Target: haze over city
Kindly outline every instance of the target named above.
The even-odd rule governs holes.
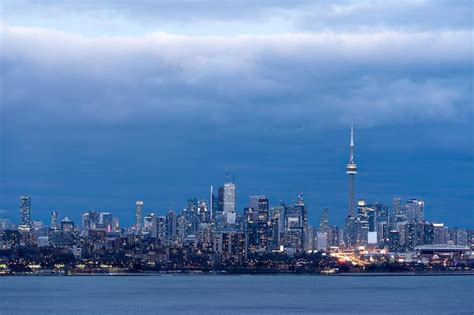
[[[192,1],[157,2],[141,1],[133,5],[120,1],[47,2],[25,1],[2,1],[0,32],[1,131],[0,164],[0,215],[18,221],[19,195],[32,195],[32,218],[47,221],[53,210],[78,220],[85,210],[111,211],[126,225],[133,222],[135,200],[145,200],[145,211],[165,214],[170,206],[180,212],[189,197],[207,198],[210,185],[222,185],[227,168],[236,175],[238,212],[248,205],[248,196],[264,193],[272,205],[295,201],[297,194],[303,191],[310,221],[316,223],[323,208],[329,208],[332,223],[341,224],[347,214],[347,178],[345,167],[349,157],[349,129],[352,120],[356,129],[356,158],[358,169],[355,197],[390,204],[393,197],[424,199],[426,219],[472,228],[474,176],[472,66],[472,5],[470,1],[385,1],[379,4],[368,1],[339,1],[329,4],[322,1],[272,2],[223,2],[205,1],[198,6]]]

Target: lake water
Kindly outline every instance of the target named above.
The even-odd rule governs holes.
[[[473,276],[331,276],[287,275],[257,276],[241,275],[237,276],[215,275],[165,275],[161,276],[74,276],[70,277],[44,276],[0,277],[0,314],[183,314],[285,314],[289,313],[308,314],[473,314]]]

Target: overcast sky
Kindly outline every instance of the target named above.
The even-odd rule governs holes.
[[[424,199],[427,220],[473,228],[474,188],[473,71],[473,10],[471,1],[391,1],[225,1],[221,0],[117,1],[1,0],[0,95],[0,215],[19,222],[19,195],[32,195],[32,218],[47,221],[52,209],[77,220],[84,210],[110,211],[126,224],[132,223],[135,200],[144,199],[146,211],[164,214],[170,206],[180,212],[189,197],[207,198],[210,185],[218,186],[224,182],[226,168],[235,172],[239,211],[248,204],[248,195],[264,193],[275,206],[281,201],[292,202],[303,191],[312,223],[316,223],[323,208],[329,208],[331,224],[341,224],[347,212],[348,180],[344,169],[349,157],[349,128],[352,120],[356,130],[356,197],[390,204],[392,197]]]

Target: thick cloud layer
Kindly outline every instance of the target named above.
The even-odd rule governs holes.
[[[470,121],[472,114],[469,98],[471,69],[470,62],[472,51],[468,32],[431,33],[402,33],[390,32],[363,34],[359,33],[332,34],[328,33],[225,37],[189,37],[158,33],[136,38],[102,38],[90,39],[65,33],[36,29],[3,27],[2,32],[4,50],[2,57],[5,106],[18,108],[19,102],[28,108],[28,114],[21,113],[22,120],[35,119],[38,112],[60,114],[60,118],[105,123],[132,123],[138,120],[143,124],[167,121],[170,117],[204,115],[212,122],[224,124],[240,116],[245,117],[251,112],[254,120],[281,121],[319,125],[347,124],[351,120],[365,119],[369,125],[414,121]]]
[[[472,3],[468,0],[387,0],[383,1],[371,0],[338,0],[334,1],[316,0],[295,0],[289,1],[271,0],[265,1],[243,0],[138,0],[134,1],[118,0],[104,0],[100,1],[88,0],[77,1],[73,0],[6,0],[2,2],[5,23],[12,25],[35,26],[58,29],[90,35],[101,35],[144,34],[157,30],[183,34],[206,35],[229,35],[313,31],[375,31],[390,30],[421,31],[442,30],[468,30],[472,28]]]
[[[178,210],[189,196],[206,197],[208,185],[222,183],[226,167],[235,170],[239,193],[239,207],[245,206],[247,195],[264,191],[274,204],[282,199],[289,202],[299,191],[305,191],[313,220],[323,207],[329,207],[335,223],[340,223],[346,210],[347,186],[344,168],[347,158],[347,128],[352,120],[357,127],[358,197],[389,202],[392,196],[417,197],[427,200],[428,219],[443,220],[452,225],[466,225],[464,214],[473,208],[473,167],[472,33],[465,20],[462,1],[448,7],[439,2],[389,3],[383,6],[367,2],[342,2],[332,5],[309,2],[291,6],[286,3],[259,4],[252,14],[282,19],[298,31],[267,34],[193,36],[172,34],[159,31],[130,36],[97,36],[38,27],[14,26],[28,16],[41,17],[52,10],[85,16],[91,12],[112,13],[129,11],[128,20],[144,18],[154,10],[164,11],[164,20],[185,20],[190,10],[178,11],[176,5],[165,2],[144,2],[128,11],[126,2],[116,1],[105,4],[49,1],[23,13],[16,9],[31,3],[24,1],[19,4],[6,3],[10,15],[1,29],[1,53],[0,57],[2,145],[1,151],[2,207],[8,217],[16,218],[18,194],[33,194],[33,214],[44,220],[52,209],[74,217],[87,208],[112,211],[130,222],[134,200],[143,198],[151,211],[164,212],[170,204]],[[192,15],[195,24],[212,22],[247,25],[247,8],[237,6],[231,18],[229,9]],[[444,7],[459,18],[434,25],[432,16],[442,15]],[[375,23],[371,30],[358,16],[362,12]],[[400,20],[396,8],[413,14]],[[429,9],[424,19],[420,19],[420,8]],[[340,19],[350,16],[344,24]]]

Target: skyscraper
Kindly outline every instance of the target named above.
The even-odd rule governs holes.
[[[177,234],[177,216],[175,211],[170,209],[167,214],[166,219],[166,229],[167,237],[171,240],[175,239],[175,238]]]
[[[327,233],[329,230],[328,214],[328,210],[329,209],[325,208],[322,213],[320,217],[320,227],[319,225],[320,232],[325,233]]]
[[[83,213],[82,216],[82,225],[83,229],[87,230],[92,229],[96,229],[98,224],[99,224],[99,214],[94,210],[90,211],[88,211]]]
[[[397,222],[405,220],[402,218],[401,209],[401,198],[399,197],[394,197],[392,202],[392,206],[390,210],[389,217],[389,226],[391,230],[392,230],[396,229],[397,223]]]
[[[267,198],[263,195],[254,195],[249,197],[249,207],[252,208],[257,211],[260,207],[259,206],[260,200],[263,200]]]
[[[142,211],[144,202],[139,200],[137,202],[136,200],[135,217],[135,228],[136,232],[139,232],[141,228],[142,216]]]
[[[101,212],[99,215],[99,224],[101,227],[101,228],[105,229],[109,232],[112,231],[112,220],[113,218],[111,213],[107,212]]]
[[[197,213],[198,221],[201,223],[209,223],[211,218],[210,212],[209,210],[207,201],[203,200],[199,200],[201,201],[198,201]]]
[[[236,185],[232,182],[228,182],[224,184],[223,189],[223,214],[225,215],[227,224],[234,224],[236,220]]]
[[[221,216],[224,208],[224,186],[223,188],[222,186],[218,188],[217,205],[215,213],[215,218]]]
[[[355,176],[357,173],[357,165],[355,164],[354,157],[354,134],[353,123],[351,126],[350,150],[350,157],[349,162],[346,167],[346,172],[349,176],[349,187],[348,210],[348,215],[354,217],[355,213],[354,210],[355,198],[354,200],[355,189],[354,185],[355,180]]]
[[[209,206],[210,218],[212,220],[214,216],[213,212],[214,210],[213,208],[214,204],[214,200],[213,187],[211,184],[210,189],[209,202]]]
[[[20,199],[20,223],[23,225],[30,225],[31,223],[31,196],[21,196]]]
[[[157,237],[157,216],[153,213],[149,214],[144,216],[143,228],[142,231],[144,235],[147,235],[152,237],[155,238]]]
[[[307,218],[306,209],[303,198],[301,192],[298,196],[298,201],[293,205],[283,205],[284,211],[284,229],[282,237],[282,244],[288,251],[288,249],[297,251],[304,250],[306,243],[307,222]]]
[[[53,229],[57,229],[58,227],[58,223],[57,218],[58,220],[58,215],[56,211],[52,211],[51,216],[51,226],[49,226]]]
[[[244,230],[246,238],[247,248],[251,253],[255,252],[257,244],[256,229],[255,214],[255,210],[250,207],[246,207],[248,208],[244,208]]]
[[[406,220],[409,222],[415,222],[419,223],[424,221],[424,202],[420,200],[415,199],[411,199],[406,202],[405,206],[406,212]]]
[[[61,230],[65,232],[73,232],[75,227],[74,222],[67,217],[66,217],[62,220],[61,221]]]
[[[256,225],[257,231],[256,231],[258,251],[264,251],[268,250],[269,243],[271,236],[269,217],[269,201],[263,196],[258,199],[258,206],[256,214]]]

